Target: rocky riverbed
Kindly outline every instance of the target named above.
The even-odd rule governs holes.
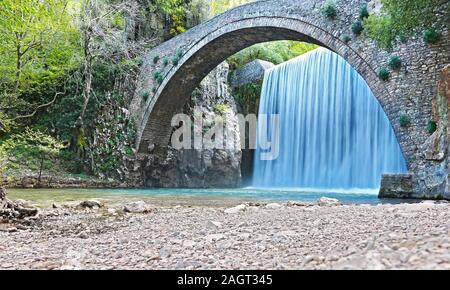
[[[50,209],[42,209],[37,216],[18,223],[0,223],[0,269],[7,269],[450,269],[450,203],[428,201],[414,204],[354,205],[342,205],[335,200],[323,199],[315,203],[273,203],[269,204],[245,203],[230,207],[186,206],[162,207],[138,201],[129,204],[109,206],[96,201],[79,204],[56,205]]]

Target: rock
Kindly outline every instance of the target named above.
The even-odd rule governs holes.
[[[237,69],[233,74],[231,78],[231,83],[233,88],[239,87],[252,82],[263,79],[265,71],[275,66],[274,64],[260,59],[255,60],[246,64],[241,68]]]
[[[311,206],[312,204],[307,202],[297,201],[288,201],[287,204],[288,207],[302,207]]]
[[[298,235],[295,231],[291,230],[287,230],[283,231],[275,233],[275,236],[284,237],[291,237],[298,236]]]
[[[123,210],[125,211],[123,212],[134,213],[147,213],[151,211],[151,210],[146,203],[147,202],[141,201],[134,201],[136,202],[132,202],[125,205]]]
[[[8,228],[0,228],[0,231],[11,233],[17,232],[19,230],[15,227],[10,227]]]
[[[52,206],[53,209],[57,209],[61,207],[55,203],[53,203]]]
[[[159,252],[159,257],[163,259],[169,258],[172,254],[172,253],[171,249],[167,247],[163,247]]]
[[[426,201],[422,201],[421,204],[432,205],[438,204],[436,203],[438,202],[431,200],[424,200]]]
[[[193,241],[191,240],[184,240],[182,244],[183,246],[183,247],[187,248],[191,248],[195,246],[193,245],[197,244]]]
[[[101,201],[93,200],[88,200],[84,201],[81,201],[83,202],[79,203],[78,207],[83,208],[88,208],[90,209],[99,208],[103,207],[103,203],[99,202]]]
[[[87,239],[89,237],[87,233],[83,231],[84,232],[82,232],[78,234],[78,238],[85,239]]]
[[[208,221],[207,225],[212,228],[220,228],[222,227],[222,223],[221,222],[213,221]]]
[[[208,242],[224,240],[225,239],[225,235],[221,234],[210,234],[212,235],[207,235],[205,238]]]
[[[281,204],[277,203],[270,203],[266,205],[265,208],[268,209],[279,209],[283,207]]]
[[[260,207],[256,206],[248,206],[247,209],[248,211],[252,211],[255,212],[260,210]]]
[[[117,213],[116,209],[112,208],[108,208],[107,210],[108,214],[113,215],[113,216],[117,215]]]
[[[342,203],[338,200],[333,198],[321,197],[318,201],[319,206],[335,206],[342,205]]]
[[[32,206],[31,202],[21,199],[17,199],[16,201],[15,199],[15,203],[20,206],[23,207],[32,207]]]
[[[241,204],[234,207],[230,208],[229,208],[224,211],[227,214],[236,214],[236,213],[245,211],[245,210],[247,206],[245,204]]]

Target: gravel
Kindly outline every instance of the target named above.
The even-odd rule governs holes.
[[[42,210],[39,218],[30,225],[0,224],[0,269],[450,269],[450,204],[434,202],[390,205],[341,205],[333,201],[334,206],[294,202],[279,204],[248,204],[237,207],[201,207],[178,206],[170,207],[154,207],[146,213],[123,213],[123,205],[109,209],[107,203],[103,208],[84,209],[63,207]]]

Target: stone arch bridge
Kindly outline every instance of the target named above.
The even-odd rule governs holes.
[[[332,50],[346,59],[362,76],[368,84],[389,118],[406,159],[411,175],[403,176],[399,179],[387,179],[387,186],[402,192],[409,192],[409,196],[450,197],[449,164],[448,110],[448,74],[442,78],[447,78],[447,85],[439,95],[447,94],[444,99],[444,115],[438,113],[436,107],[438,92],[437,83],[450,59],[450,41],[447,27],[442,33],[441,41],[434,45],[427,45],[422,40],[420,32],[405,43],[397,44],[390,53],[378,48],[374,42],[352,33],[351,26],[359,17],[359,8],[364,4],[368,4],[371,9],[373,5],[369,0],[337,0],[337,16],[332,20],[323,15],[321,8],[325,0],[268,0],[255,2],[238,7],[216,17],[146,52],[143,66],[136,92],[131,105],[131,113],[138,127],[137,148],[139,154],[146,154],[152,144],[166,146],[169,142],[171,131],[170,121],[173,115],[181,110],[195,88],[206,75],[219,64],[238,51],[257,43],[278,40],[294,40],[314,43]],[[398,55],[404,63],[403,69],[391,73],[388,82],[378,79],[377,72],[381,67],[386,67],[391,55]],[[427,123],[432,120],[438,122],[438,131],[432,136],[427,130]],[[409,116],[412,123],[407,127],[401,127],[398,120],[403,115]],[[162,82],[155,80],[154,73],[161,72]],[[345,33],[353,38],[348,43],[342,40]],[[171,61],[174,55],[179,55],[179,61],[175,65]],[[164,66],[162,58],[169,58],[169,64]],[[448,9],[448,1],[443,9]]]

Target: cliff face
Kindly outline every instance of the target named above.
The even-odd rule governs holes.
[[[212,120],[220,115],[225,121],[228,130],[224,130],[224,140],[234,140],[234,149],[187,149],[177,150],[170,146],[153,148],[152,154],[142,157],[141,166],[137,171],[141,171],[143,185],[149,187],[177,187],[196,188],[219,187],[238,187],[241,182],[241,155],[236,105],[233,97],[230,93],[227,81],[228,73],[228,64],[222,63],[207,76],[193,94],[181,113],[188,115],[193,121],[194,110],[202,113],[204,122],[203,130],[204,136],[213,125]]]
[[[433,98],[432,107],[432,119],[436,125],[436,129],[424,145],[425,147],[424,154],[426,159],[434,162],[436,166],[432,167],[435,178],[426,180],[428,188],[438,188],[438,191],[443,193],[445,198],[450,198],[450,116],[449,112],[450,108],[450,65],[447,65],[442,71],[438,81],[437,95]]]

